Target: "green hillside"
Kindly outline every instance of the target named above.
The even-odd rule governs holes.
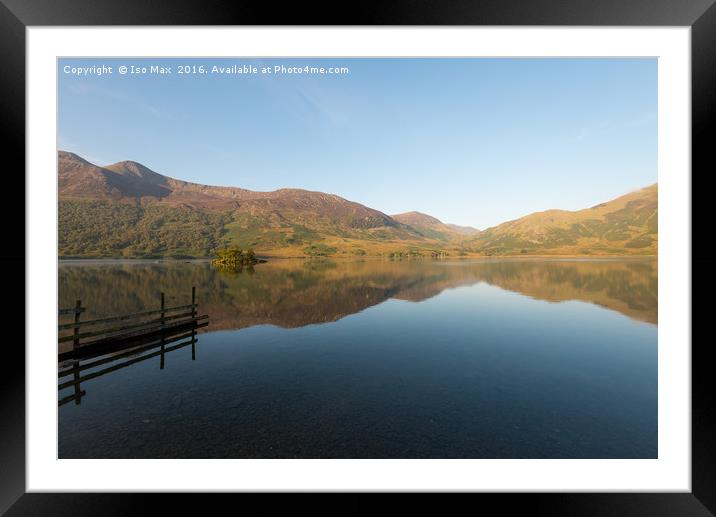
[[[612,254],[656,254],[658,247],[658,185],[650,186],[587,209],[576,211],[552,210],[535,213],[485,230],[472,240],[465,242],[465,246],[472,251],[488,255],[519,254],[584,254],[589,255]]]
[[[59,257],[134,257],[141,258],[171,256],[180,257],[185,256],[200,257],[210,255],[222,242],[222,236],[226,234],[226,223],[231,219],[228,213],[199,211],[191,208],[124,202],[73,200],[60,200],[58,206],[58,245]]]
[[[102,167],[90,163],[75,154],[60,151],[58,155],[59,217],[58,253],[60,257],[101,258],[206,257],[223,247],[253,248],[260,255],[283,256],[383,256],[395,258],[557,254],[570,255],[655,255],[658,247],[658,193],[656,184],[591,208],[577,211],[551,210],[536,213],[483,230],[446,224],[427,214],[413,211],[391,216],[377,210],[332,194],[296,189],[256,192],[235,187],[219,187],[189,183],[156,173],[138,163],[127,161]]]

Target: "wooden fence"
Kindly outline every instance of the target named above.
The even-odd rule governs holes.
[[[59,309],[59,316],[73,316],[73,322],[58,324],[58,347],[64,345],[65,351],[58,350],[58,379],[71,375],[74,379],[58,383],[58,391],[74,386],[74,391],[71,395],[58,399],[58,406],[74,400],[79,405],[85,393],[80,387],[80,383],[160,355],[160,369],[164,368],[165,354],[192,345],[192,361],[195,357],[196,331],[208,325],[208,315],[198,315],[198,305],[196,301],[196,288],[192,287],[191,304],[166,307],[164,292],[160,293],[160,308],[129,314],[82,321],[81,315],[87,311],[80,300],[76,301],[75,308]],[[124,359],[128,359],[100,370],[81,375],[82,372],[110,363],[115,363]],[[158,347],[157,351],[149,352]]]
[[[76,405],[80,405],[82,397],[86,396],[86,391],[82,389],[82,383],[103,376],[121,369],[160,356],[159,369],[165,369],[165,355],[191,345],[191,359],[196,360],[196,345],[198,341],[196,329],[192,329],[191,331],[156,340],[149,343],[131,346],[121,352],[102,356],[84,361],[77,360],[65,361],[58,371],[58,393],[69,388],[74,388],[71,394],[58,398],[58,406],[74,401]],[[72,379],[64,381],[61,379],[71,375]],[[108,365],[98,370],[99,366]],[[206,326],[206,322],[199,326]]]
[[[58,324],[58,334],[64,331],[72,331],[66,335],[58,335],[58,343],[63,348],[67,348],[66,344],[71,343],[71,350],[58,351],[58,361],[95,355],[97,351],[112,348],[142,337],[178,332],[199,324],[203,320],[208,319],[208,315],[197,315],[196,289],[192,286],[191,304],[166,307],[164,292],[160,293],[160,308],[129,314],[82,321],[81,316],[86,310],[81,300],[77,300],[74,308],[59,309],[59,315],[73,315],[74,322]]]

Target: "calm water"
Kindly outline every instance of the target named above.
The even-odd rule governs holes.
[[[218,273],[206,263],[64,263],[59,270],[60,307],[70,307],[80,298],[92,318],[158,308],[160,291],[165,291],[169,305],[188,303],[192,285],[196,286],[200,313],[210,315],[210,325],[198,337],[193,361],[190,346],[167,354],[163,370],[158,356],[83,383],[86,394],[79,406],[72,403],[59,407],[59,455],[63,458],[250,458],[657,458],[657,268],[655,260],[613,260],[367,261],[331,262],[274,260],[238,274]]]

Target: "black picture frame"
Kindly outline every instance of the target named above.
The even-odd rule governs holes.
[[[330,5],[295,3],[279,6],[266,2],[203,0],[121,0],[0,0],[0,110],[2,114],[5,187],[24,194],[25,149],[25,28],[29,26],[162,25],[418,25],[691,26],[692,120],[692,235],[707,231],[706,204],[695,201],[711,192],[704,184],[714,169],[711,149],[716,141],[716,7],[712,0],[540,0],[436,1],[424,0],[337,2]],[[706,316],[706,305],[692,303],[693,342],[674,345],[692,346],[692,489],[690,493],[537,494],[472,494],[450,499],[411,498],[423,511],[433,505],[443,513],[453,504],[483,505],[487,502],[500,505],[500,513],[516,510],[548,515],[716,515],[716,440],[714,383],[709,358],[710,340],[697,338],[696,316]],[[166,513],[173,504],[185,510],[207,511],[208,495],[75,494],[25,493],[25,354],[14,339],[5,342],[5,365],[12,365],[12,371],[0,377],[0,511],[9,515],[130,515],[147,513],[149,502],[159,502]],[[354,494],[338,499],[330,496],[320,503],[336,514],[370,513],[385,506],[385,497],[371,494]],[[16,223],[4,231],[5,241],[13,244],[2,251],[2,264],[11,271],[25,270],[24,227]],[[692,272],[700,278],[694,293],[707,293],[713,281],[705,271],[716,264],[716,258],[705,246],[695,241],[692,250]],[[24,289],[18,274],[5,297],[6,312],[18,312]],[[289,497],[292,510],[317,510],[315,499],[299,495]],[[278,509],[259,495],[265,511]],[[12,221],[17,223],[17,209]]]

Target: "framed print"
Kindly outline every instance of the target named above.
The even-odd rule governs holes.
[[[8,256],[6,267],[25,271],[25,349],[7,378],[3,463],[13,475],[4,485],[9,515],[46,513],[70,505],[76,512],[136,512],[143,492],[466,492],[544,514],[709,515],[715,507],[708,344],[692,333],[691,264],[710,265],[709,257],[692,251],[691,236],[707,217],[692,208],[693,180],[705,176],[713,132],[716,8],[703,1],[626,9],[566,8],[552,2],[524,5],[401,5],[357,12],[353,20],[262,12],[190,3],[170,14],[150,7],[136,20],[127,8],[68,1],[48,4],[8,2],[3,5],[4,117],[11,129],[8,150],[25,172],[26,255]],[[372,503],[355,495],[333,510],[357,511]]]

